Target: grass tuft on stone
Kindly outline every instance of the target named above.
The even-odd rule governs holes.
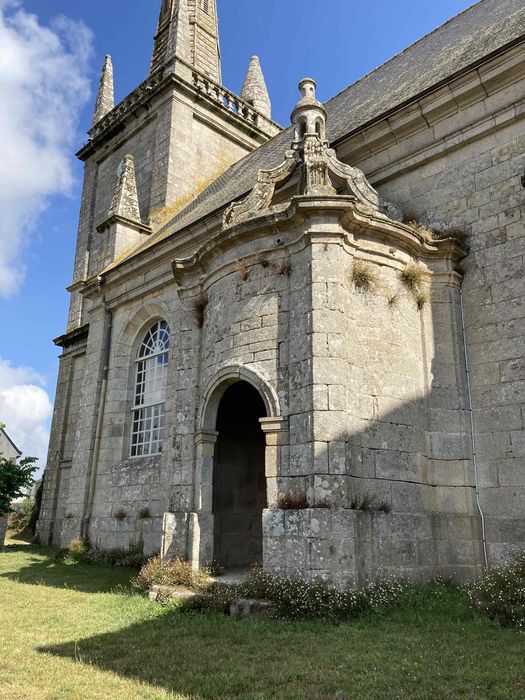
[[[390,503],[384,500],[379,500],[377,496],[366,493],[362,494],[358,493],[353,495],[349,505],[352,510],[358,510],[371,512],[372,511],[379,511],[387,514],[391,512],[392,508]]]
[[[276,503],[278,508],[284,510],[303,510],[308,508],[309,506],[307,498],[305,494],[292,492],[280,493],[278,494]]]
[[[366,292],[372,292],[377,283],[377,275],[369,264],[363,261],[358,260],[354,260],[352,271],[352,279],[356,288]]]
[[[242,281],[247,281],[249,277],[249,268],[246,262],[246,260],[242,259],[238,259],[235,264],[236,269]]]

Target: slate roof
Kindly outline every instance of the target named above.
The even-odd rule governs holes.
[[[485,58],[525,37],[525,3],[521,0],[481,0],[344,90],[325,104],[328,114],[328,138],[332,144],[372,122],[379,120],[394,110],[465,71]],[[279,165],[292,140],[290,127],[232,166],[190,204],[150,238],[143,246],[133,251],[133,255],[195,222],[241,197],[252,189],[260,169],[267,169]]]

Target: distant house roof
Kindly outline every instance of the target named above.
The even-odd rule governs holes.
[[[326,103],[328,115],[328,139],[333,144],[374,122],[473,67],[478,63],[525,38],[525,3],[521,0],[481,0],[344,90]],[[291,130],[287,129],[232,166],[219,177],[188,206],[138,248],[130,253],[130,257],[194,223],[244,195],[254,186],[259,170],[272,168],[279,164],[291,142]]]
[[[9,436],[5,430],[5,429],[0,427],[0,434],[4,437],[7,442],[13,449],[17,454],[18,458],[22,455],[22,451],[18,449],[18,448]]]

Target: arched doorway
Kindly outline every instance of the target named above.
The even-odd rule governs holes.
[[[223,394],[218,406],[216,428],[218,434],[216,446],[213,479],[214,559],[226,568],[244,568],[262,562],[262,512],[266,505],[265,438],[259,419],[267,416],[265,404],[258,391],[247,381],[240,380],[230,385]]]

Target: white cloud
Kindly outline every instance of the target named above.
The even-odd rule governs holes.
[[[47,27],[40,24],[37,16],[26,12],[17,0],[0,0],[0,148],[0,296],[9,296],[17,291],[24,278],[24,268],[21,258],[28,234],[34,228],[51,195],[69,193],[73,181],[70,156],[74,144],[79,112],[90,96],[89,63],[92,52],[92,33],[84,24],[60,16]]]
[[[23,367],[14,367],[7,361],[0,358],[0,423],[4,423],[8,434],[25,456],[35,456],[39,458],[39,472],[45,467],[47,450],[49,439],[49,420],[53,410],[49,396],[44,387],[45,383],[42,377],[31,368]]]

